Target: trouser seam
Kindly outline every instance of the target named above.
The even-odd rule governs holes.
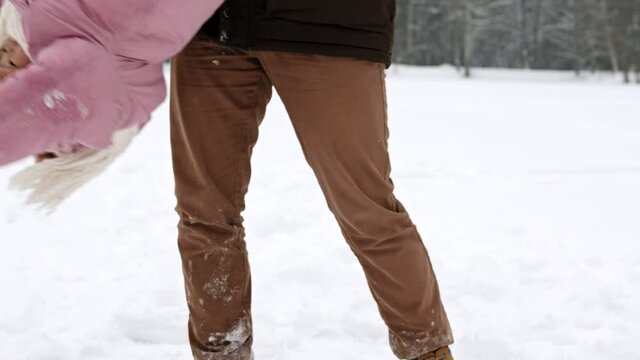
[[[385,76],[385,70],[382,64],[378,64],[381,96],[381,103],[383,118],[382,127],[383,125],[383,134],[384,138],[380,140],[382,140],[384,147],[386,155],[386,162],[384,175],[387,179],[389,176],[391,166],[390,161],[390,157],[388,151],[388,141],[389,137],[388,122],[388,111],[386,91]]]

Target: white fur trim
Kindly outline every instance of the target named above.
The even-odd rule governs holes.
[[[138,125],[130,128],[117,131],[112,135],[112,143],[108,148],[101,150],[83,149],[70,153],[56,153],[57,158],[43,160],[15,174],[11,179],[11,188],[30,192],[27,200],[27,204],[37,204],[41,208],[51,213],[67,198],[82,186],[101,173],[119,156],[123,153],[139,131]]]
[[[9,0],[5,0],[0,10],[0,46],[2,46],[7,39],[12,38],[17,42],[27,55],[31,58],[28,43],[23,28],[21,14],[14,4]]]

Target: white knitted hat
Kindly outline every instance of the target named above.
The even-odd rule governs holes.
[[[14,4],[9,0],[5,0],[0,10],[0,47],[8,38],[13,38],[30,58],[28,43],[23,28],[20,13]]]

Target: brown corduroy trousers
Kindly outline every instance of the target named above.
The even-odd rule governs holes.
[[[307,160],[314,172],[346,240],[362,265],[371,291],[389,331],[392,350],[401,359],[412,358],[454,342],[430,259],[416,228],[402,205],[394,196],[387,145],[388,137],[384,65],[357,59],[265,51],[245,51],[221,45],[199,34],[172,62],[171,111],[171,132],[179,225],[179,242],[190,314],[189,325],[190,340],[195,360],[248,360],[252,358],[251,280],[241,215],[250,178],[250,159],[273,87],[277,91],[285,105]]]

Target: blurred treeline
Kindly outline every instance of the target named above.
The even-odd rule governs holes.
[[[419,65],[454,64],[469,77],[471,67],[489,67],[574,70],[579,74],[584,71],[612,71],[624,73],[625,81],[640,81],[640,0],[399,0],[398,4],[397,31],[395,46],[395,62]]]

